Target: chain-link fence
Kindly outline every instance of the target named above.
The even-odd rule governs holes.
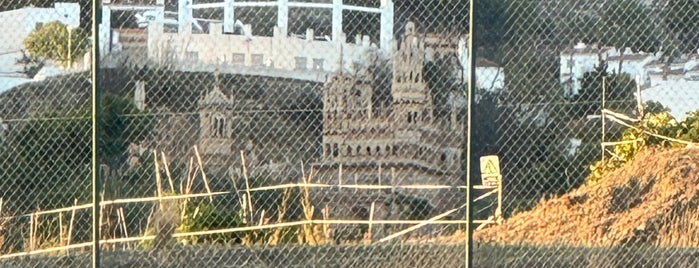
[[[697,150],[684,148],[699,140],[699,116],[688,112],[699,109],[698,3],[694,1],[514,1],[502,0],[476,1],[471,25],[468,1],[277,0],[273,1],[213,0],[105,0],[100,4],[97,41],[92,36],[92,1],[69,2],[0,0],[0,22],[4,23],[0,45],[0,217],[0,263],[12,267],[89,267],[93,237],[92,216],[99,217],[101,264],[106,267],[269,267],[339,266],[344,267],[462,267],[470,263],[477,267],[599,266],[695,266],[696,220]],[[100,215],[92,215],[92,115],[91,100],[100,100],[97,115]],[[90,77],[92,45],[100,52],[97,82]],[[468,77],[475,76],[471,92]],[[470,41],[469,25],[476,31]],[[468,52],[472,43],[475,59]]]
[[[475,231],[473,241],[484,244],[483,250],[476,250],[474,260],[487,259],[500,266],[527,267],[690,267],[698,265],[691,254],[697,254],[696,216],[697,150],[688,148],[699,141],[697,120],[699,104],[697,19],[699,15],[699,1],[650,1],[616,0],[612,1],[483,1],[475,16],[476,32],[477,55],[496,62],[505,85],[500,89],[494,86],[499,76],[488,76],[497,69],[486,64],[476,65],[477,84],[487,82],[474,101],[474,157],[496,153],[500,158],[504,184],[503,223]]]

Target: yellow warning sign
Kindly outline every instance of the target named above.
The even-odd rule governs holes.
[[[480,157],[481,176],[483,185],[490,186],[497,186],[501,184],[502,177],[500,172],[499,159],[497,155],[491,155],[487,156]]]
[[[500,172],[499,159],[497,155],[491,155],[487,156],[480,157],[480,161],[481,173],[485,175],[485,174],[492,175],[500,175]]]

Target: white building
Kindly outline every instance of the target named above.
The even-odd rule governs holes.
[[[505,74],[503,68],[496,63],[486,59],[476,57],[476,68],[475,72],[476,78],[476,88],[485,90],[491,92],[495,92],[504,88],[505,84]],[[467,64],[467,66],[471,64]]]
[[[0,23],[3,27],[0,30],[0,36],[2,36],[2,41],[0,41],[0,53],[6,53],[20,51],[23,47],[23,41],[32,31],[46,23],[54,21],[59,21],[67,25],[74,27],[79,27],[80,19],[80,7],[78,3],[55,3],[53,8],[47,8],[27,7],[10,11],[0,12]]]
[[[275,26],[273,36],[253,36],[222,34],[222,23],[210,23],[210,34],[178,33],[169,33],[163,32],[162,24],[151,23],[148,30],[148,58],[151,63],[174,66],[185,71],[197,71],[197,68],[222,67],[226,70],[234,73],[271,76],[282,76],[286,75],[300,79],[316,81],[325,81],[326,74],[340,69],[340,62],[344,71],[355,71],[357,66],[366,63],[368,52],[378,52],[377,46],[371,42],[368,36],[362,36],[357,43],[346,43],[344,33],[336,43],[322,40],[315,40],[313,30],[309,29],[305,38],[283,35],[279,28]],[[251,25],[245,25],[246,31],[251,32]],[[309,78],[304,76],[310,75],[314,76]]]
[[[634,79],[639,78],[642,82],[642,86],[645,87],[649,86],[646,68],[647,65],[658,59],[658,56],[651,53],[645,53],[641,52],[637,53],[633,53],[628,47],[622,55],[615,49],[610,50],[607,56],[608,72],[623,73],[630,75],[630,77]],[[619,70],[619,65],[621,62],[621,70]]]
[[[599,64],[600,60],[607,61],[607,72],[628,74],[634,79],[638,78],[641,82],[641,98],[642,102],[651,101],[656,101],[669,108],[673,116],[678,119],[684,118],[687,112],[699,110],[699,54],[685,55],[667,65],[658,54],[645,53],[641,52],[635,53],[627,48],[622,55],[617,49],[609,47],[596,48],[580,43],[573,48],[562,51],[560,59],[560,81],[566,91],[567,97],[577,94],[581,87],[581,80],[586,72],[593,71]],[[622,65],[620,71],[619,66],[620,61]]]
[[[564,50],[560,55],[560,81],[564,88],[564,96],[572,96],[578,94],[581,88],[581,80],[584,74],[594,70],[601,60],[606,60],[609,52],[614,49],[611,47],[604,47],[598,48],[593,46],[589,46],[583,43],[579,43],[571,49]]]
[[[650,88],[642,90],[641,97],[643,101],[653,101],[658,102],[670,109],[670,113],[679,121],[683,120],[688,112],[699,110],[699,81],[695,81],[680,79],[676,80],[668,80],[655,82]]]

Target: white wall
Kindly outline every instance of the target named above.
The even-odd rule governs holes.
[[[476,83],[477,88],[481,88],[493,92],[504,88],[504,73],[503,68],[499,67],[480,67],[476,66]]]
[[[343,37],[339,42],[318,41],[282,36],[279,30],[275,29],[275,35],[271,37],[261,36],[253,36],[250,41],[245,35],[224,35],[215,30],[210,34],[190,34],[162,33],[162,25],[153,22],[149,27],[148,50],[148,57],[150,61],[163,64],[176,62],[178,66],[187,65],[221,65],[255,67],[288,70],[297,70],[297,65],[296,57],[305,58],[304,68],[312,71],[314,59],[323,61],[322,68],[316,71],[332,72],[339,69],[340,54],[342,54],[344,69],[351,70],[353,62],[357,61],[362,62],[365,53],[373,49],[370,43],[359,44],[346,44]],[[253,63],[253,56],[263,56],[262,66]],[[244,62],[239,62],[234,58],[234,54],[244,55]],[[197,59],[189,58],[195,55]]]
[[[572,86],[566,94],[574,95],[578,94],[582,86],[581,83],[584,73],[589,72],[594,70],[597,65],[599,65],[599,55],[592,53],[587,53],[583,54],[575,54],[571,60],[570,55],[562,55],[561,61],[566,63],[564,67],[562,64],[561,73],[561,83],[569,79],[572,79]]]
[[[41,8],[29,7],[0,13],[0,23],[3,26],[0,30],[0,35],[3,39],[0,43],[0,53],[19,50],[23,48],[22,42],[35,28],[38,23],[47,23],[56,20],[68,25],[75,27],[79,27],[80,13],[80,7],[78,3],[55,3],[53,8]]]

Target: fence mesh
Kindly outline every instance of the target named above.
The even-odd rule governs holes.
[[[91,226],[91,83],[100,89],[98,152],[101,160],[100,224],[101,264],[108,267],[154,266],[173,267],[207,266],[458,267],[466,265],[465,243],[473,238],[471,261],[475,267],[590,266],[695,266],[696,220],[697,150],[691,148],[699,139],[699,109],[698,3],[694,1],[644,1],[638,0],[561,2],[492,0],[475,2],[474,18],[469,19],[468,1],[279,0],[266,2],[235,0],[103,0],[98,42],[91,39],[91,1],[68,2],[0,0],[0,20],[4,25],[0,47],[0,263],[10,267],[82,267],[90,265]],[[100,81],[90,81],[90,46],[100,48]],[[474,66],[468,53],[470,20],[474,25]],[[472,222],[465,221],[469,185],[472,190]],[[471,69],[475,75],[473,95],[467,94]],[[466,224],[476,229],[471,239],[466,233]]]
[[[496,82],[495,69],[476,64],[477,85],[484,88],[474,100],[474,156],[493,154],[500,156],[504,187],[503,202],[504,223],[475,231],[474,240],[484,246],[473,256],[476,262],[483,260],[503,266],[526,267],[534,266],[597,267],[693,266],[697,264],[690,256],[697,246],[694,222],[696,197],[693,188],[696,183],[696,149],[684,148],[697,143],[697,56],[697,23],[699,3],[695,1],[486,1],[482,5],[475,20],[482,33],[476,32],[477,56],[487,58],[502,66],[504,85],[500,90],[489,86]]]

